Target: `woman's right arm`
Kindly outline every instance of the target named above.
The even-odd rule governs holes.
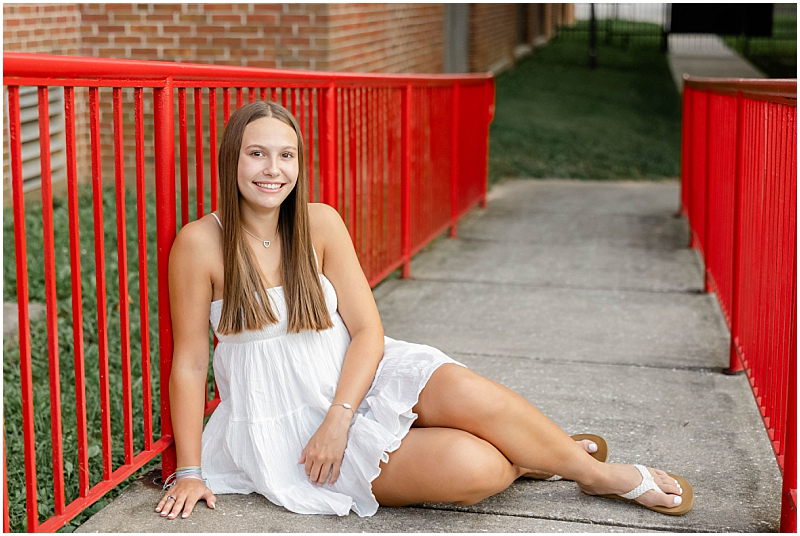
[[[187,224],[177,236],[170,253],[169,272],[170,303],[174,349],[169,386],[169,395],[173,430],[178,467],[201,466],[201,442],[209,352],[208,320],[212,293],[209,260],[214,258],[209,246],[213,241],[208,239],[203,227],[206,222],[198,222]],[[178,481],[162,498],[155,510],[171,520],[183,511],[182,517],[188,517],[198,500],[205,499],[209,507],[214,508],[215,496],[199,478],[185,478]]]

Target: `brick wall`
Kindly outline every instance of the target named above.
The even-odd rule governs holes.
[[[326,28],[328,4],[118,4],[98,3],[94,4],[80,4],[81,20],[80,32],[82,37],[80,55],[84,56],[219,64],[255,67],[317,69],[325,68],[325,57],[327,53]]]
[[[80,13],[77,4],[4,4],[3,9],[4,47],[5,52],[17,52],[51,54],[77,54],[80,41]]]
[[[329,31],[329,69],[335,71],[406,73],[442,73],[444,66],[444,6],[440,4],[330,4],[328,23]]]
[[[470,44],[469,63],[471,72],[483,72],[489,70],[500,70],[513,65],[517,28],[516,24],[517,10],[517,4],[470,4],[470,30],[469,34]]]
[[[469,57],[470,72],[501,71],[514,65],[518,53],[528,54],[532,48],[543,44],[555,36],[558,25],[575,22],[573,4],[527,4],[527,32],[528,40],[525,44],[518,42],[517,31],[518,17],[524,16],[519,4],[470,4]],[[519,45],[529,45],[520,48]]]

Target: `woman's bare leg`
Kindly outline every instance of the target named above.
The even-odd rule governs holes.
[[[458,365],[447,364],[436,370],[423,390],[414,410],[419,416],[414,426],[456,428],[470,433],[490,443],[524,473],[531,471],[558,474],[577,483],[586,492],[592,494],[625,493],[636,487],[641,482],[641,476],[633,466],[598,462],[549,419],[523,398],[509,389]],[[656,482],[667,494],[649,491],[636,500],[647,506],[676,506],[673,501],[680,491],[673,479],[663,472],[650,469]]]
[[[535,479],[547,479],[553,476],[553,473],[549,473],[541,471],[536,471],[530,470],[521,476],[528,478]],[[590,449],[593,442],[587,439],[583,440],[577,441],[576,442],[582,449],[588,453],[594,452]],[[594,448],[597,449],[596,445]]]
[[[432,427],[428,428],[412,428],[403,440],[400,447],[390,454],[389,463],[380,463],[381,473],[372,484],[372,491],[379,503],[384,506],[402,506],[427,502],[452,502],[463,505],[473,504],[505,489],[522,474],[522,470],[512,464],[490,443],[462,430]]]

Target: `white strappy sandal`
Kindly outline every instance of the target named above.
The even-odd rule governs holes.
[[[683,515],[693,508],[694,494],[691,485],[683,478],[679,476],[668,473],[667,474],[675,480],[683,492],[680,496],[682,500],[681,504],[675,507],[671,508],[660,506],[646,506],[636,502],[636,504],[657,512],[669,515]],[[634,464],[633,466],[639,471],[642,477],[641,483],[631,491],[621,495],[611,494],[597,495],[601,497],[634,502],[639,497],[648,491],[656,491],[660,493],[666,493],[659,488],[649,470],[643,465]]]

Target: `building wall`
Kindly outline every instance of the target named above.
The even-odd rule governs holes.
[[[4,52],[79,55],[81,35],[80,26],[81,14],[77,4],[4,4],[3,9]],[[84,119],[85,110],[83,106],[85,95],[79,89],[76,93],[76,158],[79,175],[85,175],[89,165],[88,137],[88,124]],[[3,135],[3,177],[4,205],[9,206],[11,200],[8,135]],[[54,189],[58,194],[65,190],[65,181],[54,181]],[[40,198],[40,192],[35,190],[26,194],[26,198],[31,199]],[[8,119],[4,113],[4,133],[8,133]],[[4,104],[8,102],[5,85],[3,90]],[[63,153],[54,155],[55,159],[64,157]]]
[[[470,4],[470,44],[469,63],[471,72],[498,71],[513,65],[516,42],[516,26],[517,4]]]
[[[186,62],[276,68],[370,72],[439,73],[443,67],[443,4],[142,4],[87,3],[75,4],[45,5],[47,11],[28,4],[8,4],[3,7],[6,51],[89,56],[93,57]],[[34,35],[54,38],[40,41],[25,41]]]
[[[127,4],[93,3],[78,4],[81,15],[80,33],[82,37],[80,52],[82,56],[220,64],[253,67],[305,69],[326,69],[328,4]]]
[[[469,64],[471,72],[500,71],[512,67],[519,58],[532,52],[533,48],[544,44],[555,36],[558,25],[574,23],[574,13],[573,4],[527,4],[527,21],[521,22],[527,25],[527,41],[521,42],[518,36],[518,19],[525,10],[519,9],[526,4],[469,4],[470,11],[469,52]]]
[[[8,52],[16,52],[50,54],[60,54],[77,55],[80,42],[80,12],[77,4],[27,4],[23,5],[5,4],[3,8],[4,50]]]
[[[444,37],[444,6],[440,4],[330,4],[329,19],[329,69],[335,71],[406,73],[443,73]]]

